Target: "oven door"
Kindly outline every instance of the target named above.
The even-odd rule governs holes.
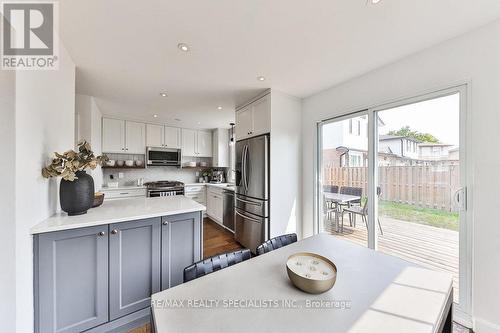
[[[146,152],[147,156],[147,166],[181,166],[181,150],[179,149],[162,148],[152,147],[148,147]]]

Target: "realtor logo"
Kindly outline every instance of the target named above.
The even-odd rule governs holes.
[[[58,37],[56,29],[58,26],[56,18],[58,4],[54,2],[1,2],[2,22],[2,51],[1,68],[7,70],[52,70],[58,68],[57,54],[58,48]]]

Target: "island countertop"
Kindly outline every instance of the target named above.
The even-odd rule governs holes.
[[[30,233],[35,234],[102,225],[156,217],[165,216],[201,211],[205,211],[206,207],[190,199],[183,196],[170,196],[172,197],[134,198],[112,201],[104,201],[103,205],[99,207],[90,209],[86,214],[75,216],[69,216],[65,213],[58,213],[36,225],[31,228]]]

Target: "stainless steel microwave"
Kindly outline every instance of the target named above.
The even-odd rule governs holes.
[[[181,150],[179,149],[166,148],[152,147],[147,147],[146,155],[147,161],[147,166],[181,166]]]

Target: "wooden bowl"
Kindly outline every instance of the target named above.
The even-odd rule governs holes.
[[[93,208],[98,207],[101,205],[102,205],[104,198],[104,193],[98,192],[96,192],[94,197],[93,206],[92,206]]]
[[[328,259],[317,254],[304,252],[294,254],[289,257],[286,264],[289,278],[296,287],[305,292],[313,294],[319,294],[329,290],[335,285],[337,274],[337,269],[335,264]]]

